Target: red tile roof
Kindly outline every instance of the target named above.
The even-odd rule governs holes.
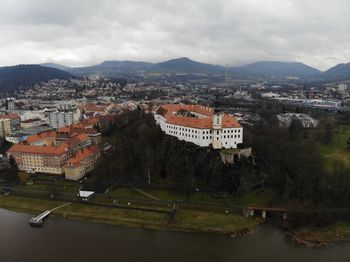
[[[66,153],[68,149],[68,145],[67,144],[63,144],[57,147],[51,146],[36,146],[20,144],[14,144],[7,152],[8,154],[15,153],[27,153],[34,154],[51,155],[55,155],[59,156],[64,154]]]
[[[105,112],[105,111],[107,107],[106,105],[97,105],[93,103],[87,103],[85,106],[85,112]]]
[[[166,120],[167,123],[170,124],[184,126],[193,128],[208,129],[213,127],[213,114],[214,112],[212,108],[207,107],[199,105],[194,105],[172,104],[167,105],[163,105],[157,109],[157,113],[162,115]],[[222,128],[236,128],[241,127],[240,125],[234,116],[224,113],[222,120]],[[182,116],[174,114],[180,110],[185,110],[199,114],[205,116],[198,118],[194,117]]]
[[[82,161],[96,153],[100,152],[100,150],[95,146],[92,146],[85,148],[79,151],[75,156],[71,158],[67,161],[67,165],[73,166],[78,164]]]
[[[29,119],[21,121],[23,123],[31,123],[40,121],[41,123],[41,119],[35,118],[37,119]]]
[[[27,137],[26,142],[29,142],[27,143],[31,144],[38,141],[42,140],[46,138],[51,138],[53,139],[57,137],[57,133],[54,131],[47,131],[38,134],[32,135]]]
[[[94,125],[95,124],[99,123],[101,121],[96,117],[92,117],[87,119],[86,119],[78,123],[72,125],[73,128],[88,128]],[[61,129],[58,130],[60,132]],[[62,131],[63,130],[65,129],[62,129]],[[64,128],[66,127],[62,127]]]
[[[0,115],[0,119],[20,119],[20,117],[16,114],[10,114],[6,115]]]
[[[67,142],[70,146],[73,146],[89,140],[91,139],[85,134],[81,133],[82,134],[77,134],[68,139]]]

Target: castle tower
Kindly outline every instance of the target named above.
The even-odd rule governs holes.
[[[213,116],[213,129],[221,129],[222,127],[222,116],[223,116],[222,112],[218,111],[214,111]]]
[[[213,127],[212,125],[213,131],[213,139],[212,144],[214,149],[221,149],[222,147],[221,135],[222,131],[222,119],[223,115],[221,111],[214,110],[213,117]]]

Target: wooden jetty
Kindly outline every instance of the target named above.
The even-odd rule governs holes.
[[[39,227],[43,226],[44,220],[52,213],[56,210],[60,208],[64,207],[71,204],[72,203],[66,203],[62,205],[61,205],[50,210],[47,210],[38,215],[38,216],[30,218],[29,220],[29,224],[34,227]]]

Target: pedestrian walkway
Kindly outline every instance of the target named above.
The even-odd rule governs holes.
[[[134,190],[154,200],[161,201],[161,199],[157,198],[157,197],[150,194],[142,190],[137,188],[133,188],[133,190]]]

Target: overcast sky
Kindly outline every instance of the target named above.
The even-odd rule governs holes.
[[[350,62],[350,1],[346,0],[0,0],[0,65],[10,65],[24,63],[33,63],[54,62],[74,66],[95,64],[105,60],[139,60],[155,62],[185,56],[199,61],[227,65],[237,65],[264,60],[299,61],[321,69],[326,69],[338,63]]]

